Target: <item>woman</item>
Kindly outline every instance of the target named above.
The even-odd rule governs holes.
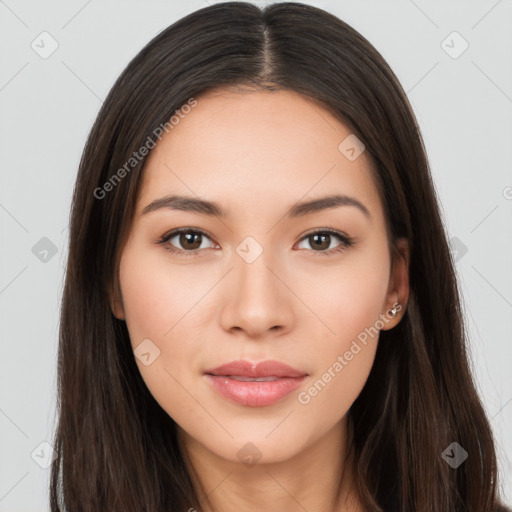
[[[409,102],[393,72],[367,40],[342,21],[320,9],[297,3],[278,3],[262,9],[248,3],[228,2],[201,9],[183,18],[154,38],[130,63],[114,85],[95,122],[82,156],[71,211],[69,257],[62,306],[59,358],[59,418],[51,485],[51,510],[216,511],[247,510],[492,512],[500,509],[493,436],[470,373],[456,279],[421,136]]]

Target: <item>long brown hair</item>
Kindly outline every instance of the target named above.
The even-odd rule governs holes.
[[[293,90],[326,107],[363,141],[373,166],[372,172],[384,205],[391,253],[395,255],[395,240],[405,236],[411,246],[409,302],[401,322],[394,329],[381,332],[375,361],[367,382],[349,411],[354,427],[355,472],[359,492],[367,510],[397,512],[492,512],[498,507],[496,455],[492,432],[470,373],[463,320],[455,272],[420,131],[408,100],[394,73],[374,47],[349,25],[321,9],[298,3],[276,3],[261,9],[247,2],[225,2],[192,12],[160,33],[135,56],[113,86],[98,115],[84,149],[74,190],[70,222],[69,253],[62,301],[58,361],[58,424],[53,445],[58,454],[51,469],[50,498],[52,512],[181,511],[201,507],[177,439],[175,423],[153,398],[138,371],[125,323],[116,319],[110,311],[108,292],[118,288],[117,273],[120,253],[129,232],[145,157],[130,161],[142,146],[158,139],[158,127],[164,127],[180,107],[210,89],[220,87]],[[468,453],[468,459],[455,469],[441,455],[455,441]]]

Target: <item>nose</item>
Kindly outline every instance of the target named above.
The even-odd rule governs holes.
[[[249,263],[234,253],[234,269],[228,274],[223,295],[224,299],[220,319],[223,329],[232,333],[243,330],[247,337],[254,338],[268,337],[272,333],[278,336],[292,329],[294,320],[293,305],[297,300],[288,286],[286,273],[282,266],[270,259],[269,251],[264,251],[256,260]]]

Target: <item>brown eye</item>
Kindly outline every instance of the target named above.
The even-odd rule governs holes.
[[[305,236],[301,241],[305,240],[312,249],[313,252],[317,254],[330,255],[330,254],[340,252],[355,244],[354,240],[336,231],[328,229],[316,231]],[[340,242],[332,248],[331,246],[331,242],[337,238]]]
[[[162,245],[170,252],[180,254],[187,256],[197,254],[201,250],[209,247],[202,246],[204,241],[210,239],[203,231],[185,228],[181,228],[164,235],[157,243]]]

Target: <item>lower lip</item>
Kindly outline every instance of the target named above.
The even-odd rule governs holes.
[[[232,401],[246,406],[257,407],[270,405],[282,399],[300,386],[306,377],[306,375],[299,377],[285,377],[272,381],[240,381],[232,379],[228,377],[205,374],[206,378],[215,390]]]

